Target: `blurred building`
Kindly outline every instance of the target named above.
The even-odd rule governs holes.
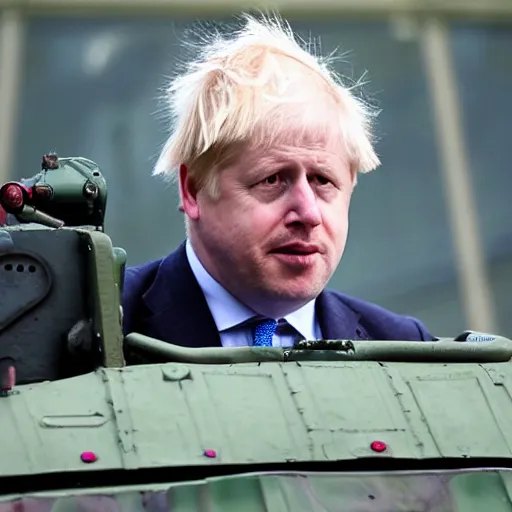
[[[421,317],[437,335],[454,335],[466,328],[499,331],[512,337],[512,203],[509,197],[512,186],[512,94],[512,3],[495,0],[466,1],[448,0],[288,0],[281,11],[303,37],[320,36],[322,53],[338,47],[346,55],[337,67],[349,83],[364,77],[364,97],[382,109],[377,121],[378,151],[384,165],[373,173],[361,177],[353,201],[349,241],[342,263],[331,282],[333,287],[400,312]],[[177,211],[177,194],[173,188],[151,174],[152,166],[169,129],[162,113],[162,89],[183,54],[179,41],[192,22],[226,20],[240,9],[240,2],[149,0],[0,0],[0,178],[28,177],[39,170],[41,154],[55,149],[61,156],[85,156],[99,163],[109,183],[107,229],[115,244],[128,250],[130,265],[160,257],[179,245],[184,235],[182,214]]]

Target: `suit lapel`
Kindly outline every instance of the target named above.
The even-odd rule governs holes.
[[[337,295],[325,289],[318,297],[316,303],[316,312],[321,331],[324,339],[368,339],[368,335],[363,327],[359,324],[360,315],[341,301]]]
[[[193,274],[186,255],[184,242],[178,249],[162,260],[154,280],[151,286],[144,295],[143,299],[150,312],[147,321],[147,331],[149,335],[177,345],[198,348],[210,346],[221,346],[220,336],[202,291]]]

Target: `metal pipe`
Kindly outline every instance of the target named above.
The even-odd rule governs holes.
[[[446,25],[438,19],[432,17],[425,22],[422,32],[422,43],[431,98],[434,107],[436,131],[441,162],[441,174],[443,179],[455,250],[460,292],[468,328],[486,332],[498,330],[493,307],[493,299],[485,262],[485,256],[480,235],[475,196],[472,187],[471,172],[463,133],[459,98],[449,40],[449,34]]]
[[[23,35],[22,27],[23,21],[19,9],[6,9],[0,12],[0,134],[0,183],[4,183],[12,177],[13,156],[17,130],[17,122],[19,114],[19,97]]]

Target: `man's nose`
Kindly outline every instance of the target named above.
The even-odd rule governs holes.
[[[299,223],[310,227],[314,227],[320,224],[322,219],[317,197],[313,189],[311,184],[305,176],[290,189],[290,207],[286,219],[287,223]]]

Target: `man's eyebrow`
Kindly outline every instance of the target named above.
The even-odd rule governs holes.
[[[333,166],[329,164],[323,163],[319,164],[317,163],[313,165],[312,164],[311,168],[316,171],[319,171],[329,173],[335,173],[334,168]]]
[[[269,155],[263,157],[251,162],[249,162],[248,167],[248,172],[252,175],[256,175],[270,168],[274,169],[275,167],[283,164],[284,160],[280,161],[274,157]]]

